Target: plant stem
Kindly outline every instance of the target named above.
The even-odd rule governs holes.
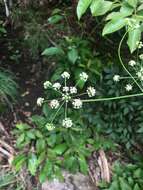
[[[92,99],[88,99],[86,100],[87,99],[81,101],[86,103],[90,102],[94,102],[107,101],[114,100],[123,99],[135,97],[143,96],[143,93],[138,93],[140,94],[134,94],[121,96],[115,97],[111,97],[107,98],[109,97],[105,98]]]
[[[51,121],[52,124],[57,115],[60,110],[64,104],[64,102],[63,102],[56,112]]]
[[[143,91],[143,90],[139,83],[137,81],[133,76],[128,70],[124,64],[121,57],[121,47],[124,40],[128,32],[128,29],[123,36],[119,44],[118,51],[118,55],[120,62],[124,69],[127,73],[133,80],[139,88],[141,91],[142,93]]]

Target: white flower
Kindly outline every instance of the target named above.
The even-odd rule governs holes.
[[[141,81],[143,81],[143,74],[140,78]]]
[[[79,77],[80,75],[80,80],[81,80],[86,82],[88,78],[88,75],[84,72],[80,73]]]
[[[127,84],[125,87],[126,91],[131,91],[133,87],[132,86],[131,84]]]
[[[81,99],[74,99],[72,103],[73,107],[76,109],[80,109],[82,107],[82,103]]]
[[[71,119],[69,118],[65,118],[62,122],[62,126],[66,128],[68,128],[72,127],[73,123]]]
[[[61,84],[57,82],[55,83],[54,83],[52,87],[56,90],[59,90],[61,88]]]
[[[87,93],[89,97],[91,97],[95,96],[96,92],[95,88],[91,87],[88,87],[87,89]]]
[[[37,104],[38,106],[42,106],[42,105],[44,102],[44,98],[40,97],[37,99]]]
[[[140,43],[139,40],[136,44],[140,50],[143,46],[143,44],[140,40]]]
[[[133,67],[137,64],[136,63],[134,60],[130,60],[128,64],[132,67]]]
[[[65,86],[64,88],[63,86],[63,92],[68,92],[69,91],[69,87]]]
[[[140,72],[137,72],[136,74],[138,77],[139,79],[142,75],[142,72],[138,71]]]
[[[54,128],[55,130],[55,128],[54,124],[50,123],[48,123],[44,126],[50,131],[52,131]]]
[[[53,84],[49,81],[45,81],[43,85],[44,85],[44,89],[46,89],[52,85]]]
[[[69,102],[70,99],[71,101],[71,96],[68,95],[70,94],[63,94],[62,96],[62,100],[66,100],[64,101]]]
[[[69,79],[70,78],[70,74],[69,73],[65,71],[66,72],[64,72],[61,74],[62,78],[66,78]]]
[[[142,61],[143,59],[143,54],[140,54],[139,57]]]
[[[55,99],[53,100],[51,100],[50,105],[51,108],[53,109],[57,109],[59,106],[59,101]]]
[[[114,75],[113,79],[115,82],[119,82],[120,78],[120,76],[118,75]]]
[[[70,93],[72,94],[76,94],[77,92],[77,88],[75,87],[70,87]]]

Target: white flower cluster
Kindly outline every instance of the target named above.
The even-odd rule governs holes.
[[[77,98],[79,99],[74,99],[72,102],[73,108],[78,109],[82,108],[82,103],[81,99]]]
[[[78,76],[80,76],[80,80],[84,81],[85,83],[87,81],[88,77],[88,75],[84,72],[83,72]]]
[[[66,72],[64,72],[61,74],[62,78],[67,79],[71,78],[70,77],[70,74],[69,73],[65,71]]]
[[[49,105],[51,105],[49,106],[53,109],[57,109],[59,106],[59,101],[55,99],[53,100],[51,100]]]
[[[140,69],[136,74],[138,78],[142,81],[143,81],[143,67],[140,68]]]
[[[96,93],[96,92],[95,88],[94,88],[90,86],[90,87],[87,88],[87,93],[89,97],[94,97]]]
[[[141,49],[143,47],[143,43],[140,41],[139,40],[136,44],[139,49]]]
[[[113,79],[115,82],[119,82],[120,80],[120,76],[119,75],[115,75],[114,74]]]
[[[77,92],[77,88],[75,87],[70,87],[70,93],[72,94],[76,94]]]
[[[38,106],[42,106],[42,105],[44,102],[44,98],[40,97],[37,99],[37,104]]]
[[[48,89],[51,85],[52,87],[52,83],[49,81],[45,81],[43,85],[44,85],[44,89]]]
[[[130,60],[128,64],[129,64],[129,66],[133,67],[137,64],[136,63],[134,60]]]
[[[66,128],[68,128],[72,127],[73,123],[71,119],[69,118],[65,118],[62,122],[62,126]]]
[[[140,54],[139,57],[142,61],[143,59],[143,54]]]
[[[50,131],[53,131],[51,130],[55,129],[55,125],[51,123],[48,123],[44,126]]]
[[[65,93],[69,92],[69,87],[65,86],[64,88],[63,86],[63,92],[67,92]]]
[[[57,82],[52,85],[52,86],[55,90],[59,90],[61,88],[61,84]]]
[[[127,84],[125,87],[126,91],[131,91],[133,87],[131,84]]]

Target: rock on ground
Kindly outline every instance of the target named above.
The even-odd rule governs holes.
[[[46,181],[42,186],[42,190],[95,190],[95,187],[92,185],[91,184],[90,180],[88,176],[85,176],[79,173],[74,175],[72,174],[67,173],[69,172],[63,172],[64,180],[64,182],[60,182],[60,181],[56,179],[52,181]]]

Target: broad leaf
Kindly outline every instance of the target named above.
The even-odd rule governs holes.
[[[56,146],[53,150],[56,154],[61,155],[64,153],[67,148],[67,146],[64,142],[64,144],[60,144]]]
[[[74,48],[72,48],[68,53],[68,57],[69,61],[73,63],[73,65],[76,61],[78,57],[78,53],[76,49]]]
[[[59,47],[49,47],[51,48],[46,48],[42,53],[42,55],[47,56],[60,55],[64,54],[63,50]]]
[[[93,0],[79,0],[77,7],[77,14],[79,21],[81,17],[84,13],[85,13],[87,9],[90,5],[92,1]]]
[[[26,156],[23,154],[19,154],[21,155],[17,155],[14,159],[12,163],[12,165],[14,165],[16,171],[19,171],[22,167],[26,160]]]
[[[80,170],[82,173],[87,174],[88,168],[88,167],[85,157],[83,155],[79,155],[78,160],[79,160]]]
[[[141,32],[140,28],[139,28],[129,31],[128,35],[128,39],[127,43],[130,49],[130,52],[133,53],[137,48],[137,42],[139,42],[141,38]]]
[[[91,5],[90,7],[92,15],[95,16],[99,16],[104,14],[108,11],[109,11],[112,5],[112,2],[108,1],[100,0],[94,0]]]
[[[134,190],[140,190],[140,188],[138,184],[136,183],[133,189]]]
[[[138,0],[126,0],[129,5],[135,8],[137,6]]]
[[[34,176],[36,172],[38,164],[38,162],[37,158],[35,154],[32,154],[29,159],[28,162],[28,168],[32,176],[33,175]]]
[[[119,30],[119,29],[123,28],[126,24],[126,20],[123,18],[118,19],[116,20],[117,19],[113,20],[112,20],[106,24],[103,30],[102,36],[103,35],[104,37],[104,35],[112,33]]]

